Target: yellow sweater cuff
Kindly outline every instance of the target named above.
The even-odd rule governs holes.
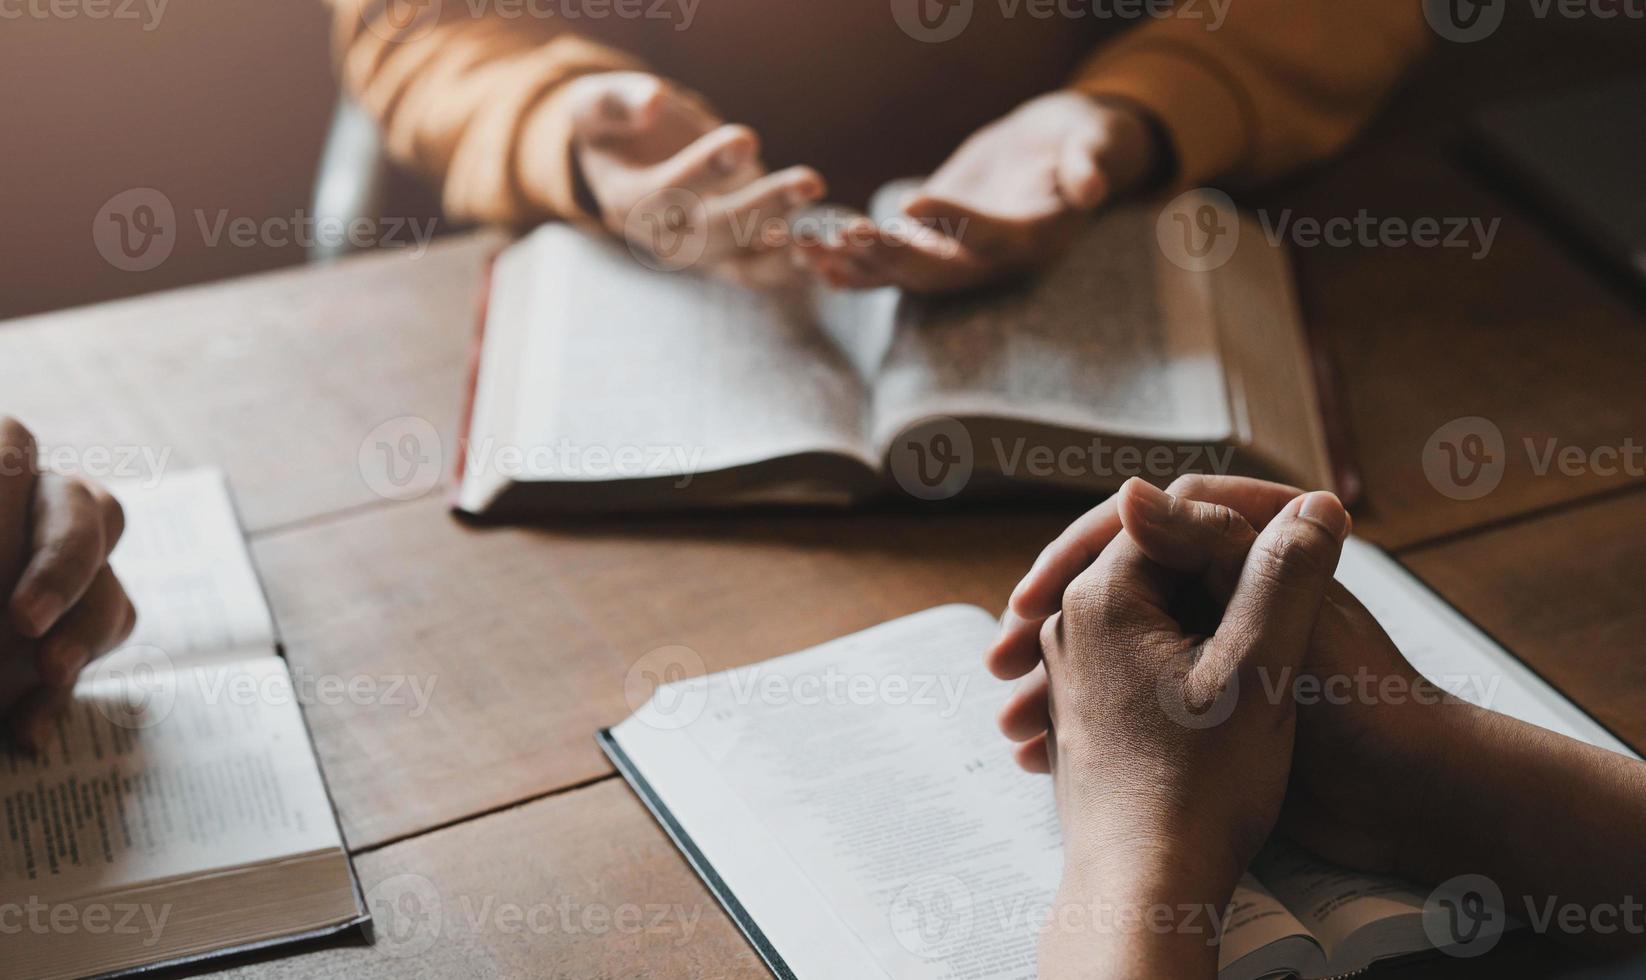
[[[574,122],[573,108],[568,97],[568,86],[562,83],[542,95],[523,121],[515,156],[520,196],[525,201],[525,213],[540,216],[555,216],[586,226],[598,224],[598,218],[588,210],[578,192],[573,126]]]
[[[621,52],[568,35],[549,41],[516,69],[522,75],[469,123],[470,129],[448,171],[445,187],[447,210],[521,227],[554,217],[593,224],[598,220],[585,209],[577,194],[576,167],[573,155],[573,111],[567,96],[568,82],[596,72],[642,69],[642,64]]]
[[[1071,83],[1071,88],[1090,96],[1119,98],[1138,104],[1155,115],[1171,140],[1177,166],[1171,184],[1173,190],[1194,187],[1239,171],[1248,164],[1256,144],[1256,115],[1243,91],[1221,66],[1205,58],[1190,46],[1157,41],[1149,44],[1126,45],[1101,55]]]

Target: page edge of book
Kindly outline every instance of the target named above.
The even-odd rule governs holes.
[[[163,960],[126,969],[91,975],[87,980],[110,980],[151,975],[165,971],[186,969],[233,957],[245,956],[277,949],[319,942],[342,935],[352,930],[359,929],[372,921],[369,913],[361,913],[350,919],[301,931],[293,934],[224,947],[220,949]],[[348,863],[353,878],[352,859]]]
[[[490,252],[484,261],[473,309],[474,323],[467,349],[466,387],[458,420],[457,437],[459,451],[453,464],[452,485],[446,497],[449,509],[478,516],[486,509],[473,510],[465,490],[467,486],[467,454],[464,450],[471,440],[486,338],[497,262],[505,249],[500,247]]]
[[[337,837],[337,850],[348,878],[355,912],[348,920],[299,931],[291,934],[182,957],[165,959],[119,971],[97,975],[101,977],[121,977],[136,976],[266,949],[314,941],[369,924],[372,918],[325,767],[322,763],[308,716],[299,703],[295,707],[307,744],[308,757],[316,770]],[[268,625],[266,654],[279,663],[289,680],[291,674],[291,664],[285,653],[285,644],[270,600],[267,582],[255,559],[249,530],[242,514],[230,475],[219,465],[206,465],[183,471],[210,480],[224,501],[235,527],[235,539],[241,557],[249,568],[262,605],[262,617]]]
[[[757,955],[778,980],[798,980],[796,975],[737,897],[675,817],[670,809],[640,772],[621,745],[612,726],[599,728],[595,734],[596,743],[634,794],[669,838]]]
[[[372,918],[343,826],[335,795],[318,750],[318,746],[309,717],[301,704],[296,704],[297,714],[307,742],[308,755],[318,775],[338,841],[338,849],[348,876],[356,912],[352,924],[358,925],[371,922]],[[280,664],[290,680],[292,668],[269,595],[268,585],[255,559],[250,533],[240,511],[233,485],[227,473],[219,467],[207,467],[215,475],[237,527],[238,539],[244,559],[250,568],[263,604],[263,612],[268,622],[271,644],[269,652]],[[299,942],[304,937],[297,935],[282,941]]]

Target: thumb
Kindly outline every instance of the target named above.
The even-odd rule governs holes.
[[[1326,591],[1332,580],[1349,527],[1348,513],[1334,494],[1321,491],[1301,495],[1288,504],[1257,538],[1239,574],[1222,620],[1208,647],[1223,664],[1220,674],[1243,666],[1269,670],[1275,674],[1301,663]]]
[[[611,72],[586,77],[578,81],[571,97],[573,128],[579,138],[596,141],[630,138],[643,132],[660,118],[667,93],[662,79],[642,72]]]
[[[1073,210],[1086,211],[1095,208],[1109,196],[1109,182],[1099,163],[1103,146],[1101,138],[1091,134],[1075,134],[1064,141],[1057,166],[1057,188],[1060,196]]]

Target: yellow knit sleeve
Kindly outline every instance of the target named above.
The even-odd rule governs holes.
[[[1177,164],[1175,185],[1185,188],[1220,179],[1236,186],[1260,183],[1336,152],[1365,124],[1394,85],[1427,46],[1426,26],[1418,0],[1181,0],[1169,13],[1136,27],[1086,61],[1070,85],[1086,94],[1127,99],[1153,112],[1170,137]]]
[[[641,63],[626,54],[560,30],[553,23],[470,16],[468,4],[422,0],[328,0],[334,12],[334,34],[343,85],[381,125],[389,153],[397,160],[441,180],[445,211],[453,218],[524,226],[552,217],[588,220],[576,195],[568,105],[558,95],[570,80],[593,72],[642,69]]]

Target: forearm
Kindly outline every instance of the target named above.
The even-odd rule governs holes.
[[[1217,972],[1220,937],[1218,929],[1240,873],[1230,860],[1213,854],[1218,849],[1163,842],[1141,843],[1136,836],[1115,834],[1096,824],[1085,824],[1065,834],[1065,868],[1059,891],[1042,930],[1040,944],[1040,975],[1049,979],[1074,978],[1081,980],[1128,980],[1135,977],[1213,978]]]
[[[1437,706],[1433,757],[1425,768],[1422,814],[1401,850],[1407,875],[1436,884],[1466,873],[1487,877],[1502,890],[1509,914],[1568,944],[1604,949],[1637,949],[1646,946],[1646,877],[1646,764],[1564,737],[1496,713],[1456,704]]]
[[[550,21],[468,16],[462,5],[431,6],[430,20],[395,21],[381,0],[328,0],[335,13],[335,40],[343,86],[379,122],[389,154],[402,163],[441,180],[445,210],[453,218],[524,226],[551,217],[582,218],[570,161],[570,128],[566,107],[555,97],[570,81],[593,72],[638,69],[641,64],[624,53],[579,38]]]

